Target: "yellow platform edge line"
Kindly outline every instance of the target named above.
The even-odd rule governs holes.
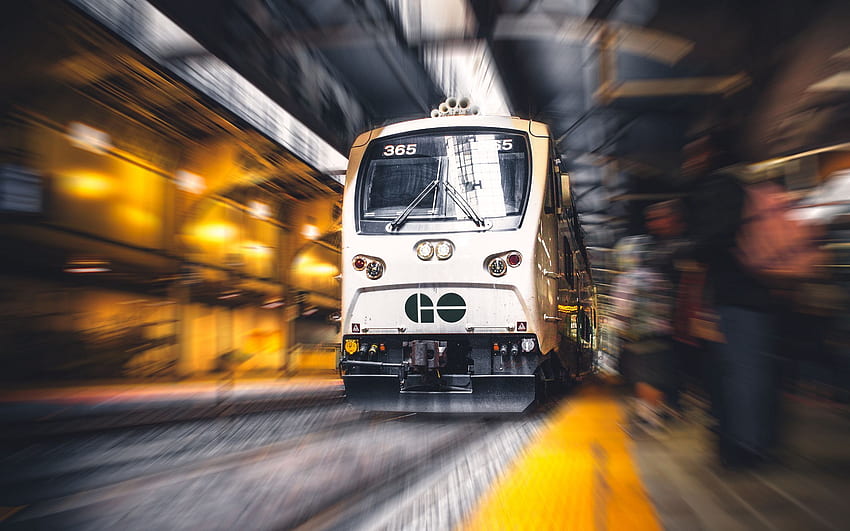
[[[480,500],[468,518],[457,529],[461,531],[526,530],[661,530],[660,522],[639,477],[637,467],[629,450],[630,440],[621,428],[624,418],[623,410],[611,393],[599,386],[589,386],[556,410],[549,424],[510,466],[508,470]]]

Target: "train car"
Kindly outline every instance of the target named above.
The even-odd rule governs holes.
[[[428,118],[389,125],[360,134],[351,148],[343,201],[341,371],[349,403],[364,410],[435,412],[520,412],[552,388],[592,371],[595,315],[595,293],[567,174],[561,172],[547,125],[519,118],[463,114],[469,103],[450,99]]]

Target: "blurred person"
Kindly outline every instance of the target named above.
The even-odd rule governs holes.
[[[771,310],[774,306],[770,290],[761,280],[744,269],[735,256],[737,231],[741,228],[746,194],[743,185],[735,175],[719,170],[725,165],[719,160],[726,151],[718,142],[719,137],[706,134],[690,142],[683,149],[682,176],[694,182],[693,210],[695,257],[707,267],[708,281],[712,287],[712,297],[725,341],[718,344],[717,359],[710,365],[712,385],[712,412],[716,415],[719,457],[724,464],[734,466],[755,460],[754,456],[767,451],[774,443],[774,397],[771,390],[775,385],[772,359],[774,326]],[[736,405],[742,405],[741,411],[736,412]]]
[[[683,383],[683,374],[686,365],[694,356],[690,350],[694,343],[690,336],[688,319],[691,314],[694,286],[699,296],[699,285],[687,265],[691,248],[690,242],[686,237],[686,225],[681,202],[675,199],[652,204],[645,209],[645,223],[652,240],[649,257],[650,263],[669,285],[674,298],[673,303],[674,308],[672,320],[672,350],[670,360],[669,380],[663,389],[669,406],[676,412],[681,412],[680,395]]]
[[[724,341],[718,344],[718,358],[715,364],[717,388],[712,400],[718,423],[718,451],[722,464],[735,467],[750,466],[771,460],[778,440],[778,380],[777,310],[780,306],[783,285],[790,280],[806,276],[817,259],[809,252],[810,234],[789,219],[787,201],[780,186],[770,182],[746,185],[731,172],[722,170],[730,161],[731,152],[728,133],[716,130],[686,145],[684,150],[683,175],[694,182],[694,224],[695,256],[706,265],[708,278]]]
[[[826,385],[825,396],[844,403],[850,399],[850,320],[847,316],[850,288],[846,276],[822,274],[799,283],[794,292],[794,305],[786,318],[789,322],[785,329],[799,354],[791,360],[795,365],[795,383],[800,383],[801,364],[821,374],[816,380]],[[818,155],[818,182],[798,199],[790,216],[801,223],[812,226],[815,234],[822,232],[825,241],[846,243],[850,237],[848,219],[850,212],[850,151],[832,151]],[[847,265],[847,252],[840,248],[835,255],[823,258],[835,265]]]
[[[663,428],[664,400],[664,389],[669,387],[671,365],[670,360],[672,329],[672,300],[670,284],[652,262],[652,239],[646,235],[624,237],[617,244],[615,250],[621,273],[617,278],[613,289],[614,307],[613,326],[621,339],[621,356],[626,358],[620,362],[626,380],[634,386],[635,398],[634,414],[637,424],[654,430]]]

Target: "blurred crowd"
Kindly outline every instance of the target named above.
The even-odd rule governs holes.
[[[798,391],[812,381],[823,399],[847,404],[850,369],[850,319],[846,318],[849,301],[845,249],[850,243],[850,158],[843,152],[820,154],[819,183],[804,191],[787,191],[784,180],[736,172],[731,164],[727,137],[721,130],[708,131],[695,136],[683,149],[682,179],[692,184],[681,197],[649,205],[643,210],[646,234],[627,236],[617,243],[615,253],[620,273],[614,282],[612,326],[620,340],[618,368],[634,392],[633,423],[650,431],[662,430],[682,414],[681,396],[685,388],[701,394],[710,401],[718,456],[724,466],[749,467],[774,461],[781,442],[781,392]]]

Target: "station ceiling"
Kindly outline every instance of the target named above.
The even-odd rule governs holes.
[[[735,129],[741,157],[755,161],[845,139],[830,125],[846,121],[850,114],[844,111],[847,81],[839,76],[850,60],[850,33],[845,30],[850,14],[846,2],[775,0],[292,0],[207,0],[202,8],[189,0],[153,0],[153,4],[198,40],[208,50],[233,67],[344,154],[357,133],[383,123],[425,116],[448,95],[472,95],[485,112],[503,112],[544,121],[552,127],[563,160],[571,171],[588,233],[602,246],[628,228],[631,199],[650,199],[681,188],[676,176],[683,139],[710,122],[722,121]],[[818,114],[817,131],[812,126],[812,114]]]
[[[592,245],[609,246],[621,235],[637,228],[641,206],[647,201],[680,191],[684,187],[678,172],[681,146],[688,135],[712,122],[724,122],[737,131],[736,145],[742,158],[752,161],[850,141],[850,2],[837,0],[439,0],[150,0],[151,4],[195,39],[195,45],[167,47],[169,56],[154,58],[162,64],[187,66],[200,54],[226,63],[340,153],[346,154],[354,137],[362,131],[385,123],[426,116],[448,95],[471,96],[483,113],[508,114],[540,120],[550,125],[566,168],[570,170],[580,211]],[[6,54],[16,74],[6,77],[0,92],[6,102],[33,91],[41,78],[58,75],[52,65],[60,56],[74,75],[93,69],[74,67],[82,57],[106,58],[116,43],[89,30],[41,28],[39,12],[54,10],[55,3],[18,4],[5,26]],[[150,91],[129,89],[140,114],[163,110],[161,122],[190,135],[219,127],[202,108],[208,101],[193,96],[160,105]],[[310,174],[308,186],[295,179],[276,183],[298,197],[308,197],[328,182]],[[261,162],[273,164],[286,153],[264,145],[275,139],[262,135]],[[93,4],[107,15],[120,4],[97,0],[67,0],[69,5]],[[82,53],[71,54],[75,31],[92,42]],[[138,76],[136,71],[110,74],[122,88]],[[57,36],[51,45],[44,38],[46,30]],[[12,53],[24,43],[27,54]]]

